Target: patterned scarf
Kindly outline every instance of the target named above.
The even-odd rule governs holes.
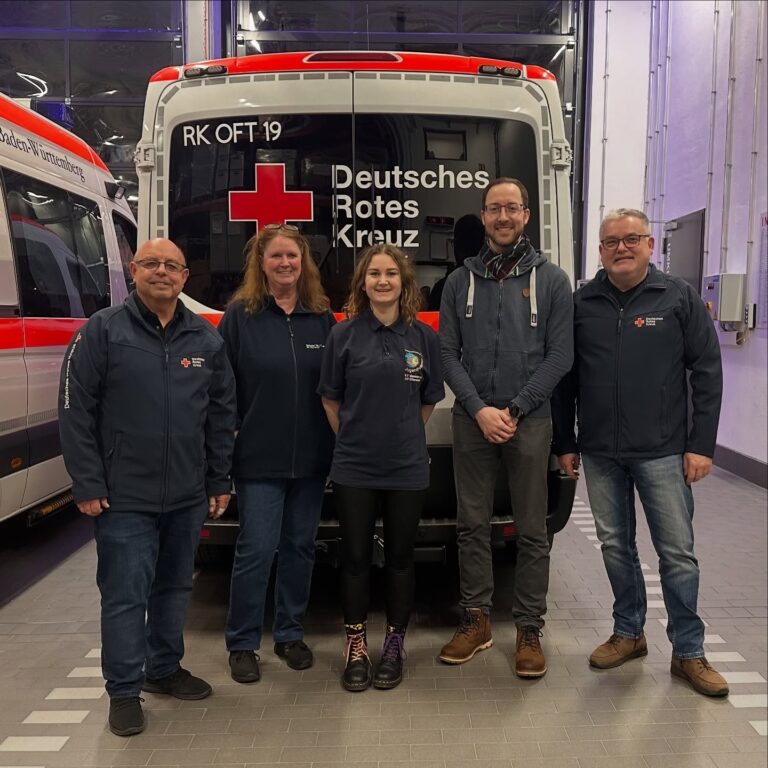
[[[479,255],[486,269],[486,276],[492,277],[497,280],[503,280],[513,273],[522,258],[528,251],[530,247],[530,241],[527,235],[523,233],[511,247],[501,253],[495,253],[487,243]]]

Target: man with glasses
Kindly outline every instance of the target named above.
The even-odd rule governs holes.
[[[711,318],[695,289],[683,280],[660,272],[650,263],[654,245],[646,215],[642,211],[622,208],[608,213],[600,227],[600,253],[603,269],[575,294],[575,365],[556,391],[553,401],[556,452],[563,472],[576,479],[581,453],[589,496],[607,573],[614,595],[612,636],[593,651],[588,662],[597,669],[614,668],[648,653],[643,629],[646,617],[646,589],[636,542],[635,489],[643,506],[653,544],[659,556],[661,588],[668,615],[667,633],[672,645],[671,674],[688,681],[697,692],[712,696],[728,695],[728,684],[709,664],[704,654],[704,625],[697,613],[699,566],[694,553],[692,484],[709,474],[714,453],[722,393],[722,374],[719,344]],[[573,431],[578,403],[578,441]],[[688,406],[688,377],[691,390],[692,414]]]
[[[182,633],[192,585],[194,555],[205,516],[219,517],[227,507],[231,485],[229,475],[235,428],[235,382],[221,339],[210,324],[185,308],[178,298],[189,274],[183,254],[170,240],[158,239],[142,244],[129,268],[136,287],[123,304],[96,312],[75,335],[63,360],[59,403],[59,417],[62,451],[73,485],[73,494],[80,512],[94,518],[98,561],[97,581],[101,595],[102,670],[110,699],[109,728],[116,735],[127,736],[141,732],[145,726],[139,695],[142,690],[194,701],[211,695],[211,685],[180,667],[184,646]]]
[[[517,178],[499,178],[484,191],[481,217],[487,241],[477,256],[468,259],[446,279],[440,310],[440,332],[444,377],[456,396],[453,418],[453,455],[458,511],[457,520],[462,618],[452,640],[443,647],[439,657],[444,663],[461,664],[492,645],[490,615],[494,587],[490,536],[496,480],[500,462],[505,464],[517,532],[517,553],[512,610],[517,632],[515,671],[519,677],[536,678],[546,674],[546,660],[540,642],[549,578],[549,541],[547,531],[547,476],[551,442],[550,393],[572,364],[572,295],[568,275],[535,250],[524,231],[530,216],[527,190]]]

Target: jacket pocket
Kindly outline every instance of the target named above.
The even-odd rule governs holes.
[[[588,452],[611,452],[613,449],[616,425],[614,411],[615,392],[612,384],[582,384],[578,408],[578,439],[581,450]]]
[[[621,429],[619,450],[628,453],[643,453],[656,450],[664,445],[669,429],[669,414],[667,406],[666,387],[658,387],[636,384],[622,386],[620,419]]]
[[[128,506],[138,509],[154,508],[161,504],[163,471],[163,443],[162,434],[153,433],[133,434],[128,431],[116,434],[115,446],[110,469],[110,490],[114,501],[123,506]]]

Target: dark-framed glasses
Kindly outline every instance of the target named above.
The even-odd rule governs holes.
[[[268,224],[261,228],[264,230],[270,231],[279,230],[286,230],[294,232],[300,232],[298,225],[274,223],[272,224]]]
[[[493,204],[485,206],[483,210],[487,213],[493,216],[498,216],[503,209],[508,215],[515,215],[527,209],[527,206],[515,203],[510,203],[505,205]]]
[[[633,248],[639,245],[642,239],[651,237],[651,234],[631,234],[622,238],[608,237],[600,241],[601,245],[607,250],[616,250],[621,242],[628,248]]]
[[[156,271],[162,264],[166,271],[173,274],[179,274],[185,270],[187,266],[178,262],[172,261],[163,261],[151,258],[149,259],[135,260],[134,263],[149,271]]]

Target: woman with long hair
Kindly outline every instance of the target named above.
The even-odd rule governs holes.
[[[247,259],[242,283],[233,296],[219,326],[237,381],[238,425],[233,470],[240,525],[232,574],[229,610],[225,633],[232,679],[243,684],[260,680],[259,658],[267,589],[275,551],[279,550],[275,584],[274,651],[293,669],[306,669],[313,664],[313,654],[304,641],[303,622],[309,596],[315,553],[315,539],[333,446],[333,436],[316,393],[325,343],[334,322],[307,240],[292,225],[268,225],[246,244]]]
[[[343,610],[346,635],[346,664],[341,683],[349,691],[361,691],[372,685],[384,689],[396,687],[402,679],[405,634],[413,603],[414,581],[413,555],[419,520],[429,484],[429,460],[424,427],[438,401],[444,397],[438,337],[432,329],[415,318],[422,300],[410,262],[401,250],[389,244],[377,244],[365,250],[358,259],[347,304],[348,321],[334,327],[327,341],[318,390],[331,426],[337,435],[331,471],[341,536],[342,558]],[[367,647],[367,619],[369,603],[369,583],[375,521],[380,515],[383,519],[386,579],[386,629],[382,655],[373,671]]]

